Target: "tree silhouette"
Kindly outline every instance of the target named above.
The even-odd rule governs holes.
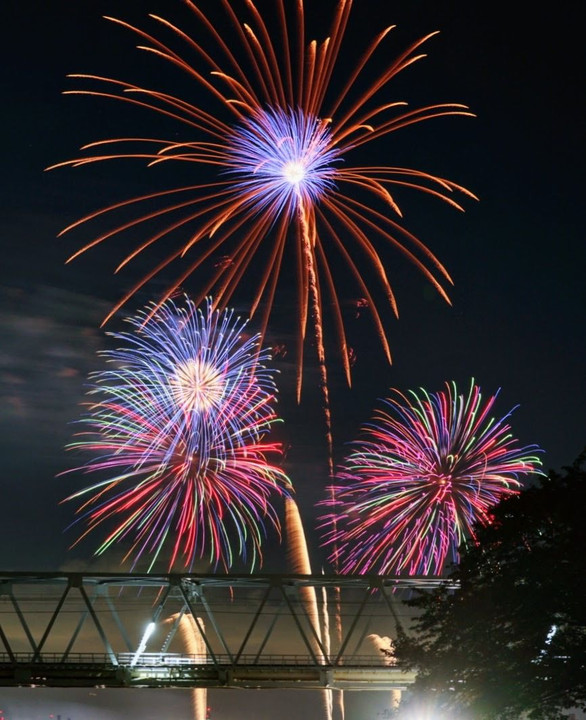
[[[478,528],[476,545],[462,549],[461,563],[448,579],[458,582],[458,590],[449,589],[448,584],[433,593],[420,593],[409,603],[419,611],[413,626],[413,635],[402,634],[397,644],[398,660],[419,671],[412,698],[419,705],[424,697],[436,708],[448,709],[453,718],[461,711],[477,720],[524,717],[537,720],[559,718],[562,710],[586,709],[586,605],[583,591],[586,574],[586,524],[583,517],[586,504],[586,448],[572,465],[559,472],[553,471],[517,496],[505,499],[494,508],[491,525]],[[401,713],[407,715],[410,704],[406,702]]]

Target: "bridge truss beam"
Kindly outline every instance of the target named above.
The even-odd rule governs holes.
[[[52,573],[0,573],[0,686],[212,688],[222,687],[277,688],[401,689],[413,682],[413,675],[402,670],[393,658],[392,644],[405,611],[403,599],[417,588],[428,588],[440,581],[427,578],[400,578],[373,576],[259,575],[167,575]]]

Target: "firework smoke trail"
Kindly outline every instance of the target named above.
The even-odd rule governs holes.
[[[191,614],[174,614],[165,620],[165,623],[173,623],[178,622],[178,627],[186,653],[197,657],[199,663],[203,662],[207,655],[207,648],[203,639],[198,625]],[[207,690],[204,688],[196,688],[191,691],[193,714],[193,720],[207,720]],[[202,618],[198,618],[201,627],[204,627]]]
[[[271,496],[288,496],[291,484],[282,470],[268,462],[267,457],[281,455],[281,446],[264,440],[277,419],[272,407],[276,391],[272,372],[264,364],[270,355],[260,348],[258,335],[246,338],[246,324],[229,312],[213,311],[211,300],[202,312],[186,297],[182,307],[169,300],[160,307],[150,306],[128,320],[134,331],[110,334],[124,346],[101,353],[113,367],[94,373],[87,416],[80,421],[86,428],[69,447],[92,454],[85,466],[67,472],[98,473],[106,478],[69,496],[68,500],[85,498],[78,512],[89,525],[77,542],[103,523],[114,526],[97,550],[100,555],[114,543],[132,538],[132,545],[124,560],[134,556],[133,567],[144,556],[149,556],[151,569],[165,546],[171,546],[170,569],[181,561],[185,568],[207,555],[208,562],[229,568],[238,556],[254,567],[262,560],[261,545],[268,524],[279,530],[278,516],[271,503]]]
[[[186,645],[188,652],[201,658],[205,658],[207,654],[207,649],[199,628],[192,615],[184,616],[181,618],[179,627],[181,632],[185,637]],[[192,690],[192,696],[194,715],[194,720],[207,720],[208,715],[207,710],[207,690],[200,688]],[[198,618],[199,622],[203,628],[203,620]],[[188,622],[183,622],[186,618]]]
[[[367,635],[367,639],[371,642],[386,666],[390,667],[397,665],[397,660],[395,654],[395,645],[392,639],[387,636],[382,637],[375,633]],[[393,689],[390,693],[390,700],[389,709],[392,713],[397,711],[401,702],[402,691],[398,689]]]
[[[293,498],[289,497],[285,501],[285,523],[287,539],[288,557],[288,565],[292,574],[311,575],[312,572],[303,525],[297,504]],[[304,586],[299,588],[300,598],[304,606],[306,614],[315,634],[310,634],[310,640],[315,657],[319,660],[323,660],[323,653],[320,644],[326,643],[320,620],[316,591],[314,587]],[[332,720],[332,691],[326,688],[322,694],[324,710],[327,720]]]
[[[298,394],[301,388],[303,343],[309,304],[314,304],[313,319],[322,335],[323,299],[329,296],[338,349],[349,384],[350,366],[343,316],[332,269],[341,258],[355,280],[355,290],[365,299],[385,355],[391,361],[385,326],[370,288],[374,286],[394,314],[398,311],[381,252],[394,248],[415,264],[446,301],[450,275],[428,248],[401,224],[402,215],[395,192],[416,190],[463,210],[453,195],[475,196],[450,180],[408,167],[352,165],[352,157],[366,145],[400,129],[438,117],[473,115],[462,103],[440,103],[408,110],[404,101],[390,101],[387,90],[394,77],[424,57],[419,48],[437,33],[431,33],[412,44],[381,71],[370,73],[372,59],[393,29],[388,26],[371,41],[348,77],[342,78],[336,68],[352,6],[351,0],[339,0],[327,39],[307,42],[304,0],[293,1],[288,12],[284,0],[274,2],[275,17],[265,19],[251,0],[242,3],[242,20],[236,3],[225,0],[212,6],[227,15],[225,24],[211,18],[190,0],[184,0],[203,36],[200,40],[161,17],[150,15],[158,33],[154,34],[115,18],[107,18],[140,38],[140,48],[196,83],[211,102],[197,106],[168,92],[98,75],[72,75],[92,87],[66,92],[112,99],[158,114],[186,129],[184,139],[114,138],[87,144],[81,157],[52,166],[78,166],[120,158],[133,158],[151,165],[204,166],[211,172],[207,181],[165,189],[121,201],[83,217],[62,232],[69,232],[85,224],[111,217],[113,227],[96,236],[69,259],[118,236],[144,228],[143,240],[118,264],[118,271],[166,236],[179,237],[179,245],[121,299],[112,314],[155,275],[177,266],[176,279],[163,294],[163,301],[192,274],[201,273],[201,299],[211,292],[219,306],[226,307],[248,269],[259,279],[250,300],[251,316],[262,306],[262,334],[266,329],[290,237],[298,257],[304,254],[308,231],[313,243],[311,267],[316,276],[308,283],[308,268],[299,263],[299,313]],[[135,212],[135,219],[119,221],[119,212]],[[226,264],[215,262],[219,253],[230,258]],[[301,208],[307,227],[295,221]],[[227,28],[226,39],[216,27]]]
[[[312,574],[304,530],[297,504],[293,498],[289,497],[285,501],[285,519],[288,542],[288,563],[290,570],[293,574],[310,575]],[[321,626],[315,589],[310,587],[301,587],[300,594],[306,607],[309,620],[317,637],[321,642]],[[317,656],[322,653],[319,645],[316,641],[313,646]]]
[[[395,397],[386,400],[344,462],[336,481],[334,503],[329,499],[323,502],[331,511],[321,518],[325,544],[329,545],[343,572],[441,575],[448,559],[457,562],[459,545],[474,537],[474,523],[490,523],[490,509],[502,498],[519,492],[521,477],[541,472],[539,458],[528,451],[539,452],[536,446],[521,447],[512,435],[507,421],[512,411],[500,420],[490,416],[498,393],[483,402],[479,387],[472,381],[467,395],[459,394],[455,383],[446,383],[446,390],[433,394],[412,391],[406,396],[397,391]],[[334,513],[338,521],[337,532],[332,531]]]

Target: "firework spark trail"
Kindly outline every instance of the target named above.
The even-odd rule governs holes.
[[[309,291],[315,323],[314,325],[319,368],[326,426],[326,435],[330,480],[334,475],[333,440],[328,380],[321,314],[320,297],[313,248],[315,244],[315,239],[310,231],[305,208],[300,203],[299,210],[299,220],[302,229],[301,233],[303,240],[303,250],[306,263]],[[300,378],[298,378],[297,393],[298,400],[300,400],[301,385]]]
[[[368,307],[385,354],[390,362],[389,343],[376,300],[365,287],[372,284],[360,268],[369,268],[391,311],[398,311],[381,253],[393,246],[413,262],[446,300],[450,275],[428,248],[401,224],[401,212],[395,192],[415,190],[463,209],[453,196],[475,197],[468,190],[442,177],[408,167],[352,165],[352,155],[371,142],[406,127],[443,116],[472,116],[466,105],[442,102],[409,110],[404,102],[390,100],[386,91],[397,75],[426,56],[419,50],[436,32],[417,40],[381,71],[371,72],[373,58],[393,29],[388,26],[371,41],[347,78],[337,66],[352,5],[349,0],[338,3],[327,39],[307,41],[306,15],[303,1],[275,3],[274,28],[250,0],[240,5],[223,0],[220,10],[226,13],[227,23],[214,22],[190,0],[186,4],[204,35],[200,41],[166,19],[150,15],[158,31],[152,33],[118,19],[106,18],[139,38],[141,49],[198,85],[213,104],[194,105],[169,92],[99,75],[71,75],[92,87],[66,92],[121,101],[126,105],[161,115],[186,129],[185,139],[171,140],[148,137],[112,138],[87,144],[81,157],[52,166],[78,166],[120,158],[133,158],[151,165],[203,165],[211,172],[207,182],[154,191],[140,197],[128,199],[92,213],[71,224],[64,233],[111,215],[115,226],[84,245],[71,259],[103,242],[144,227],[147,234],[117,267],[122,269],[139,254],[167,236],[183,232],[187,238],[124,296],[111,314],[156,275],[179,263],[185,264],[163,296],[163,300],[218,253],[231,256],[232,263],[201,280],[202,296],[212,293],[224,308],[253,265],[258,281],[250,304],[253,313],[264,302],[261,334],[266,331],[290,234],[302,255],[308,229],[313,242],[312,257],[319,256],[324,288],[329,296],[339,353],[349,383],[350,367],[343,320],[329,256],[343,258],[363,296],[369,299]],[[307,268],[299,267],[300,336],[304,334],[308,306],[313,304],[313,320],[323,338],[323,299],[320,292],[309,297],[319,285],[317,264],[311,261],[317,285],[307,282]],[[118,211],[135,211],[135,218],[116,225]],[[303,336],[298,354],[298,394],[301,388]],[[300,209],[310,229],[294,220]],[[150,224],[169,221],[153,233]],[[226,38],[216,28],[226,27]]]
[[[266,442],[265,437],[277,419],[272,407],[276,391],[272,373],[264,364],[270,355],[259,347],[259,336],[245,337],[246,324],[228,312],[213,311],[211,300],[203,313],[187,297],[182,308],[171,300],[155,310],[151,306],[129,319],[133,333],[111,333],[124,346],[101,354],[115,367],[94,373],[87,416],[80,421],[86,428],[69,447],[92,454],[86,465],[66,472],[98,473],[106,478],[73,494],[67,500],[84,498],[78,513],[89,525],[77,542],[103,523],[112,526],[96,553],[104,553],[113,543],[133,538],[125,560],[134,555],[133,566],[144,556],[150,556],[151,569],[164,547],[171,546],[170,569],[182,558],[185,568],[206,555],[212,564],[231,567],[237,555],[254,567],[262,560],[261,546],[267,523],[279,531],[279,519],[270,496],[288,496],[291,483],[281,469],[268,462],[267,457],[282,455],[280,444]]]
[[[405,396],[396,390],[396,397],[387,399],[344,462],[336,480],[335,501],[322,501],[331,511],[321,518],[325,544],[333,548],[342,572],[441,575],[448,559],[458,562],[458,546],[474,537],[474,524],[490,522],[490,509],[502,498],[519,492],[522,477],[540,472],[540,459],[528,451],[539,452],[536,446],[521,447],[512,435],[507,420],[512,411],[499,420],[490,415],[498,393],[483,403],[480,389],[472,380],[468,396],[458,393],[455,383],[447,383],[447,390],[432,394],[423,391]],[[336,534],[332,530],[334,513],[338,521]]]

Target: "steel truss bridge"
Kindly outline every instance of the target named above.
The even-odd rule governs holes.
[[[399,668],[393,656],[391,639],[395,636],[406,593],[435,584],[430,578],[398,578],[374,576],[275,575],[211,575],[171,574],[165,575],[58,573],[0,573],[0,686],[199,688],[301,688],[353,690],[402,690],[414,681],[414,675]]]

